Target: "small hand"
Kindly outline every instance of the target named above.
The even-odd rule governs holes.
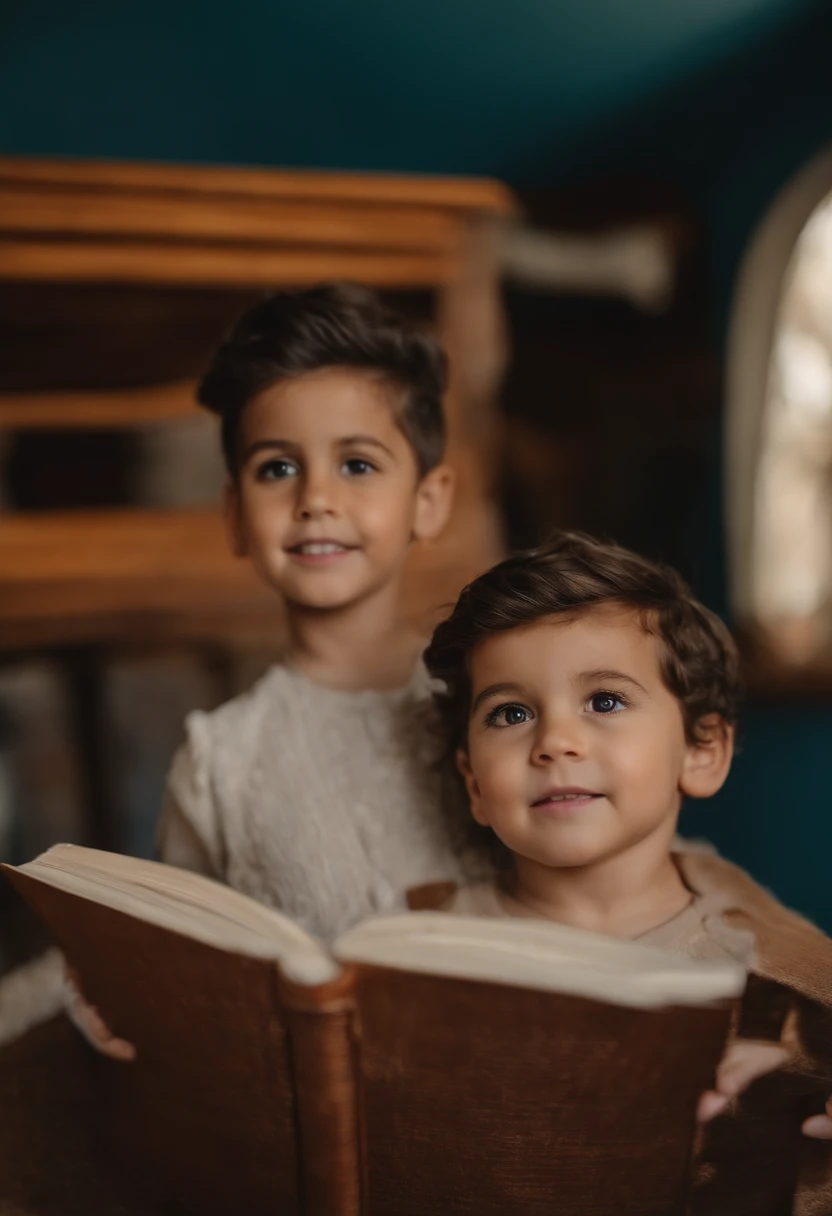
[[[71,993],[67,1012],[74,1025],[95,1049],[112,1059],[124,1062],[132,1062],[136,1056],[136,1047],[128,1041],[117,1037],[111,1032],[96,1008],[87,1002],[82,995],[78,974],[73,968],[67,968],[66,977]]]
[[[697,1109],[697,1119],[701,1122],[707,1122],[722,1112],[731,1100],[743,1092],[753,1081],[785,1064],[790,1057],[790,1052],[779,1044],[754,1040],[738,1039],[728,1047],[717,1070],[715,1089],[702,1094]],[[832,1138],[832,1120],[830,1124],[830,1138]]]
[[[802,1128],[804,1134],[812,1138],[824,1140],[832,1140],[832,1096],[826,1103],[826,1113],[810,1117],[803,1123]]]

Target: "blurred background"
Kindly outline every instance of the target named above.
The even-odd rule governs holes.
[[[555,526],[583,527],[674,563],[739,633],[751,687],[735,770],[717,799],[685,813],[684,831],[709,838],[786,901],[832,932],[832,797],[827,776],[832,747],[832,9],[825,0],[546,0],[425,0],[417,4],[196,0],[68,6],[55,0],[6,1],[0,33],[0,854],[18,861],[61,839],[150,854],[166,769],[190,709],[214,705],[248,684],[280,648],[280,615],[225,553],[215,508],[222,482],[213,424],[193,407],[192,383],[233,317],[267,288],[347,276],[371,283],[441,333],[453,354],[452,457],[460,472],[461,498],[446,545],[412,576],[425,610],[446,600],[504,545],[532,544]],[[0,968],[35,948],[12,903],[3,906]]]

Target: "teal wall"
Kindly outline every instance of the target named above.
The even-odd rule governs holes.
[[[122,1],[6,0],[0,34],[0,146],[8,151],[479,173],[544,178],[571,162],[598,123],[777,32],[808,6],[808,0],[518,0],[402,0],[311,0],[290,4],[267,0],[173,0]]]
[[[493,174],[516,184],[557,184],[624,171],[646,173],[678,184],[699,208],[707,233],[714,292],[714,343],[722,343],[737,264],[750,234],[778,189],[797,168],[832,138],[832,4],[810,0],[460,0],[304,0],[291,6],[268,0],[189,0],[67,4],[64,0],[7,0],[0,18],[0,150],[7,152]],[[825,873],[832,855],[832,804],[826,770],[832,747],[832,704],[827,708],[749,707],[740,758],[722,795],[687,817],[689,829],[709,836],[789,901],[832,930],[832,887]],[[719,436],[714,434],[714,482],[700,504],[691,558],[703,597],[724,610],[719,489]]]
[[[782,900],[832,933],[832,885],[829,878],[832,861],[832,800],[829,776],[832,765],[832,708],[750,706],[745,711],[740,739],[740,749],[726,786],[715,798],[686,810],[681,823],[684,835],[711,840],[723,853],[743,865]]]

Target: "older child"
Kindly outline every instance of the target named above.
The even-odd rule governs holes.
[[[822,1137],[829,1129],[823,1105],[832,1088],[832,943],[816,928],[782,907],[740,870],[708,851],[687,847],[674,836],[682,799],[708,797],[722,786],[731,764],[739,684],[737,651],[723,624],[695,600],[678,576],[620,548],[566,534],[538,550],[508,559],[466,587],[450,619],[440,625],[426,654],[427,667],[447,687],[439,702],[478,832],[489,842],[500,870],[499,879],[461,888],[451,899],[448,909],[472,915],[537,917],[647,943],[703,959],[746,954],[753,934],[760,1038],[789,998],[783,1041],[794,1055],[787,1069],[764,1078],[730,1109],[740,1117],[716,1119],[707,1130],[698,1210],[735,1216],[773,1210],[784,1175],[783,1154],[798,1154],[800,1118],[808,1134]],[[827,1146],[807,1143],[795,1213],[832,1212],[832,1165]],[[717,1095],[708,1096],[703,1114],[715,1116],[748,1077],[766,1070],[765,1057],[750,1072],[729,1052]],[[744,1157],[753,1165],[741,1195],[722,1188],[719,1164]],[[785,1193],[778,1211],[792,1211]],[[755,1033],[747,1009],[745,1033]]]
[[[219,349],[199,387],[199,402],[219,416],[227,470],[226,515],[234,552],[246,558],[284,606],[289,638],[285,658],[246,693],[209,714],[195,713],[186,721],[187,740],[173,762],[159,835],[161,860],[208,874],[265,903],[278,907],[312,932],[328,940],[365,915],[401,906],[409,886],[464,877],[460,848],[441,809],[444,782],[437,761],[430,682],[420,658],[426,639],[403,626],[400,600],[403,568],[413,547],[430,543],[444,529],[452,503],[452,473],[443,462],[446,358],[436,340],[404,323],[372,294],[356,286],[337,285],[272,295],[246,313]],[[120,1058],[132,1058],[131,1047],[113,1036],[75,992],[71,1005],[76,1022],[99,1047]]]
[[[162,860],[203,871],[282,911],[328,940],[363,916],[397,906],[412,883],[458,876],[461,868],[440,807],[440,778],[435,763],[429,682],[420,657],[426,640],[401,625],[402,569],[413,546],[433,541],[447,521],[452,499],[452,474],[443,463],[446,357],[432,337],[409,327],[360,287],[334,286],[272,296],[246,313],[217,353],[199,388],[199,401],[219,416],[228,475],[226,509],[232,544],[285,605],[289,642],[286,657],[249,692],[210,714],[195,713],[187,722],[187,742],[173,763],[159,839]]]

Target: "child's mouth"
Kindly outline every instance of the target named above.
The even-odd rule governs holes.
[[[587,808],[603,796],[593,791],[572,788],[568,789],[550,791],[542,797],[531,804],[533,809],[545,815],[556,817],[565,816]]]
[[[354,551],[354,546],[348,546],[336,541],[325,540],[303,542],[287,549],[288,553],[304,564],[311,565],[326,565],[338,561]]]

